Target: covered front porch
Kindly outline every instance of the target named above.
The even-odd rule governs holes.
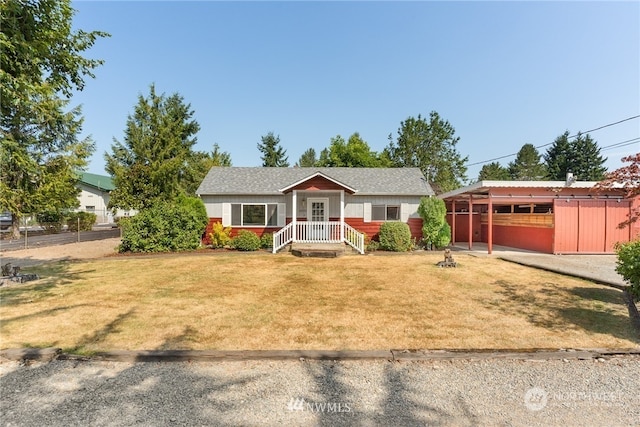
[[[364,235],[345,222],[345,193],[354,194],[355,190],[326,176],[321,173],[317,173],[310,177],[280,190],[283,194],[291,194],[291,202],[287,210],[291,212],[290,221],[285,227],[273,234],[273,253],[277,252],[290,243],[321,244],[346,243],[362,254],[364,253]]]

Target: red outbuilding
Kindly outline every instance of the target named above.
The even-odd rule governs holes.
[[[619,224],[627,220],[632,209],[640,204],[640,199],[625,199],[623,191],[614,189],[604,191],[595,189],[597,182],[585,182],[575,181],[569,175],[566,181],[480,181],[472,185],[439,195],[447,205],[447,220],[452,230],[453,243],[468,242],[470,250],[474,242],[486,242],[490,254],[494,244],[546,253],[563,254],[581,253],[598,254],[613,253],[616,242],[627,242],[640,236],[640,222],[619,228]]]

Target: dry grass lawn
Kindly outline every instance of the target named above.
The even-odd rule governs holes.
[[[458,269],[439,269],[434,264],[442,258],[441,253],[382,256],[348,256],[336,259],[304,259],[285,254],[200,254],[142,257],[118,257],[76,262],[59,262],[28,270],[37,272],[44,278],[31,284],[10,286],[0,290],[0,347],[53,346],[80,353],[116,349],[356,349],[423,348],[525,348],[638,347],[640,340],[631,325],[621,292],[611,288],[494,259],[457,254]]]

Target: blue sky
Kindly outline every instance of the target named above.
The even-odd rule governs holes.
[[[76,29],[108,31],[112,37],[99,40],[87,56],[106,60],[83,90],[72,98],[72,105],[82,104],[85,118],[84,133],[92,136],[98,146],[88,171],[104,173],[104,153],[110,150],[114,137],[122,142],[127,115],[133,112],[139,94],[147,95],[151,83],[167,95],[178,92],[192,108],[201,127],[196,148],[210,152],[214,143],[231,154],[233,166],[259,166],[261,162],[257,144],[269,131],[278,134],[292,164],[310,146],[319,153],[338,133],[346,138],[357,131],[375,151],[381,151],[405,118],[435,111],[451,123],[460,139],[457,149],[473,163],[517,152],[524,143],[547,144],[568,129],[572,134],[640,115],[640,2],[206,2],[120,1],[108,2],[74,1]],[[640,119],[635,119],[591,133],[602,148],[640,137]],[[640,151],[640,139],[627,146],[602,149],[610,169],[619,167],[622,156]],[[469,178],[476,179],[481,165],[469,166]],[[514,156],[500,161],[505,166]]]

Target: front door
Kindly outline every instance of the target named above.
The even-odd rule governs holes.
[[[323,241],[328,240],[328,232],[329,230],[326,223],[329,219],[328,212],[328,207],[329,203],[327,198],[309,198],[307,201],[307,221],[311,221],[309,232],[310,234],[309,238],[312,240],[318,240]]]

